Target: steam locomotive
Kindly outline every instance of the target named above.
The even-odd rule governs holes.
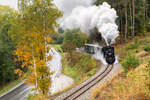
[[[103,56],[108,64],[112,65],[112,63],[113,65],[116,59],[115,58],[114,47],[110,46],[105,46],[101,48],[98,46],[91,44],[85,44],[84,47],[85,52],[89,53],[90,54],[95,54],[95,49],[100,50],[102,51],[103,55]]]
[[[107,63],[111,65],[114,64],[115,60],[116,60],[115,57],[114,51],[114,47],[108,46],[104,46],[102,49],[103,54],[105,59]]]

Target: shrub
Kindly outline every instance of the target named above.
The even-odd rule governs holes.
[[[131,44],[126,48],[127,50],[136,49],[139,47],[140,43],[140,42],[137,38],[136,40],[135,38],[134,43]]]
[[[135,55],[134,55],[128,54],[130,55],[127,55],[123,61],[121,63],[124,70],[126,72],[131,69],[134,68],[136,68],[139,64],[139,59],[137,59]]]
[[[146,69],[144,64],[141,64],[137,69],[133,71],[129,71],[126,76],[126,78],[125,78],[120,74],[114,77],[113,78],[111,81],[103,85],[101,85],[92,92],[93,99],[91,100],[150,100],[150,93],[148,85],[150,82],[150,78],[148,78],[148,73],[147,69]]]
[[[149,45],[145,45],[143,48],[146,52],[150,52],[150,46]]]
[[[73,55],[73,51],[74,51],[76,47],[75,46],[72,42],[64,44],[63,43],[63,48],[62,46],[63,50],[64,51],[69,53],[69,56],[67,58],[71,59],[69,60],[72,61]]]
[[[149,60],[147,65],[147,69],[149,73],[149,78],[150,76],[150,60]]]
[[[29,94],[27,98],[27,100],[50,100],[49,96],[40,94]]]
[[[88,71],[93,68],[96,68],[97,67],[97,63],[94,59],[90,59],[87,65],[88,70],[86,71]]]
[[[133,49],[137,49],[138,47],[138,45],[136,44],[131,44],[125,49],[129,50]]]
[[[83,81],[83,79],[86,79],[95,74],[97,70],[98,63],[95,59],[91,58],[91,56],[90,55],[86,55],[77,53],[74,53],[73,56],[72,60],[70,63],[66,58],[67,54],[63,57],[62,61],[63,69],[63,73],[71,77],[75,80],[75,82],[79,81]]]
[[[31,94],[30,94],[27,96],[27,100],[31,100],[37,95]]]
[[[63,43],[63,39],[64,39],[62,35],[59,35],[57,38],[56,42],[54,43],[58,44],[62,44]]]

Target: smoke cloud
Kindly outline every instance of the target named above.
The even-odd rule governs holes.
[[[105,1],[102,5],[98,6],[93,5],[94,0],[54,0],[54,4],[58,7],[59,11],[60,9],[63,13],[63,17],[60,21],[60,25],[65,29],[73,29],[80,28],[82,32],[89,34],[90,34],[90,30],[94,29],[96,27],[101,34],[103,38],[104,38],[107,44],[107,45],[112,44],[114,43],[116,38],[117,38],[119,34],[118,27],[115,22],[117,18],[117,15],[115,9],[111,8],[111,6],[106,2]]]

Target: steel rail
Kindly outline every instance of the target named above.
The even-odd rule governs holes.
[[[89,90],[90,88],[93,87],[94,85],[97,84],[98,82],[101,81],[102,79],[105,78],[111,71],[113,69],[113,65],[112,64],[110,70],[108,72],[107,71],[109,68],[110,65],[107,65],[107,67],[105,69],[102,73],[98,75],[94,78],[92,80],[83,86],[78,89],[63,99],[63,100],[74,100],[77,99],[79,96],[81,96],[82,94],[85,93],[87,90]],[[74,94],[78,93],[80,90],[84,89],[85,87],[87,87],[84,91],[77,95],[78,95],[73,97]],[[95,82],[96,79],[100,77],[102,78],[98,79],[98,81]],[[69,99],[70,97],[73,97],[73,98]],[[107,72],[106,75],[105,72]],[[94,83],[92,84],[93,81]],[[92,84],[91,86],[90,84]],[[88,87],[90,85],[90,87]],[[101,77],[102,76],[102,77]]]

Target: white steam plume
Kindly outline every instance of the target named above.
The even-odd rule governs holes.
[[[115,9],[111,8],[111,7],[108,3],[104,2],[102,5],[98,6],[93,5],[94,0],[54,0],[54,2],[58,8],[59,9],[63,12],[63,17],[60,22],[61,26],[65,29],[73,29],[80,28],[82,32],[90,34],[90,30],[94,29],[96,26],[99,32],[100,32],[102,36],[105,40],[107,44],[107,45],[112,44],[114,43],[116,38],[117,38],[119,34],[118,27],[115,22],[117,18],[117,15]]]
[[[82,6],[87,7],[92,6],[92,5],[95,0],[54,0],[53,2],[58,8],[59,9],[63,12],[63,15],[70,15],[70,14],[74,8],[79,7],[77,6]]]

